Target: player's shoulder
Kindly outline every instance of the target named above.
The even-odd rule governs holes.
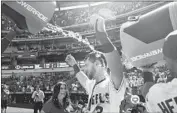
[[[162,83],[154,84],[149,90],[148,94],[152,96],[155,95],[159,95],[164,93],[162,92],[167,92],[165,91],[171,89],[172,86],[176,86],[177,88],[177,78],[174,78],[173,80],[167,83]]]
[[[172,85],[177,86],[177,78],[174,78],[173,80],[168,83],[168,85]]]
[[[166,85],[165,83],[157,83],[159,84],[154,84],[149,90],[149,92],[154,93],[158,92],[164,89]]]
[[[149,90],[149,91],[146,96],[146,101],[150,102],[154,102],[157,98],[157,96],[161,96],[159,95],[163,93],[161,93],[162,91],[161,83],[158,84],[154,84]]]

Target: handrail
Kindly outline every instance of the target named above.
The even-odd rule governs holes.
[[[23,38],[17,39],[17,38],[13,40],[11,41],[14,42],[22,41],[20,42],[25,41],[38,41],[47,40],[60,39],[65,39],[70,37],[55,36],[54,36],[50,38],[46,37],[47,38],[43,37],[45,38]],[[82,32],[79,34],[84,35],[90,35],[96,33],[94,32],[84,33]],[[119,29],[120,27],[119,25],[118,27],[112,28],[107,29],[107,31],[114,30],[115,29]],[[73,37],[72,39],[74,40]]]

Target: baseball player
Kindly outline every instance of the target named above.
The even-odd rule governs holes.
[[[66,61],[71,67],[72,65],[74,69],[78,80],[85,89],[87,92],[89,96],[88,101],[88,112],[94,112],[98,113],[107,112],[115,112],[119,113],[119,107],[121,103],[122,99],[123,100],[126,87],[125,82],[123,75],[123,70],[121,61],[120,56],[118,52],[108,37],[105,28],[105,21],[101,16],[95,15],[90,19],[92,20],[91,24],[94,25],[96,33],[96,40],[100,42],[102,46],[99,48],[99,52],[92,52],[86,57],[84,71],[81,71],[74,57],[70,55],[66,56]],[[108,67],[110,70],[110,75],[108,75],[107,70]]]
[[[146,104],[147,110],[148,112],[159,113],[177,113],[177,30],[169,34],[165,40],[163,47],[164,60],[166,61],[166,64],[168,68],[171,72],[172,76],[174,77],[170,82],[164,83],[159,83],[152,86],[147,93],[146,98]],[[149,88],[145,89],[148,90],[148,89]]]

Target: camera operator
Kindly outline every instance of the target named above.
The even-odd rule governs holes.
[[[41,89],[40,91],[39,84],[36,88],[36,92],[35,90],[32,95],[32,99],[34,100],[34,113],[38,113],[38,109],[40,113],[41,113],[41,109],[42,109],[45,96],[43,91]]]

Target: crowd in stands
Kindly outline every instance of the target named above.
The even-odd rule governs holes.
[[[24,93],[27,92],[32,93],[37,85],[40,85],[40,89],[44,91],[45,92],[52,92],[53,90],[53,86],[59,81],[63,81],[69,83],[68,85],[71,92],[72,91],[76,91],[74,92],[80,91],[84,92],[83,88],[81,86],[76,79],[73,79],[69,72],[58,72],[54,73],[42,73],[39,75],[33,76],[35,75],[27,75],[29,76],[21,75],[13,75],[9,77],[5,78],[2,78],[2,84],[6,84],[9,88],[9,91],[12,93],[20,92]]]
[[[68,10],[60,11],[56,12],[54,15],[55,24],[56,24],[63,27],[64,26],[68,26],[80,24],[89,22],[89,16],[95,13],[98,13],[100,9],[109,9],[115,16],[118,15],[131,11],[135,10],[142,7],[146,6],[153,3],[154,2],[140,2],[136,1],[138,2],[111,2],[99,5],[93,6],[92,7],[90,3],[90,5],[91,7],[82,8],[82,11],[80,8]]]
[[[10,92],[13,93],[19,92],[24,93],[31,93],[35,90],[35,86],[40,85],[40,89],[44,91],[45,92],[52,92],[53,90],[53,86],[59,81],[64,81],[68,83],[70,93],[74,92],[76,94],[80,92],[86,94],[85,90],[83,88],[75,78],[68,72],[57,72],[53,73],[42,73],[39,75],[30,75],[26,76],[24,75],[18,76],[14,74],[11,76],[7,78],[2,78],[2,84],[4,84],[8,85]],[[133,109],[137,109],[137,107],[143,111],[146,108],[142,105],[136,105],[131,102],[131,100],[130,100],[132,95],[138,95],[139,99],[140,97],[140,102],[144,103],[145,101],[144,97],[142,96],[141,87],[144,83],[143,75],[143,71],[139,69],[135,68],[130,68],[132,69],[125,69],[125,77],[127,80],[128,86],[126,92],[124,96],[124,99],[121,104],[120,109],[120,113],[125,113],[129,108]],[[153,73],[154,83],[159,84],[157,83],[166,82],[169,80],[170,80],[170,75],[169,71],[164,64],[160,66],[156,67],[153,68]],[[73,105],[77,107],[78,103],[80,100],[74,97],[72,101]],[[23,100],[29,102],[29,99]],[[85,101],[87,97],[83,97],[84,99]],[[70,82],[67,81],[69,80]]]
[[[82,89],[80,85],[76,79],[73,79],[73,76],[68,72],[53,72],[51,73],[42,73],[39,75],[27,75],[29,76],[22,75],[18,75],[12,74],[12,76],[6,78],[2,78],[2,83],[7,84],[9,87],[10,92],[33,92],[36,85],[39,84],[42,90],[45,91],[52,91],[52,87],[59,81],[63,81],[68,82],[66,81],[71,80],[70,84],[69,85],[72,91],[72,87],[78,86],[79,90],[80,88]],[[137,69],[126,70],[126,77],[128,81],[129,85],[130,88],[135,87],[141,87],[144,83],[142,72],[141,70]],[[165,65],[157,67],[156,67],[153,72],[154,78],[154,82],[156,83],[163,82],[168,82],[166,81],[170,80],[170,75],[169,71],[166,67]]]
[[[127,70],[127,73],[126,73],[128,81],[129,81],[129,87],[141,87],[144,83],[143,75],[142,73],[143,71],[139,69],[135,68],[136,69]],[[163,66],[158,66],[154,68],[152,74],[153,72],[154,83],[166,82],[170,80],[170,73],[168,69],[167,69],[165,65],[161,65]]]
[[[145,99],[142,95],[142,87],[144,83],[143,75],[143,71],[139,69],[136,68],[126,69],[126,77],[128,82],[128,86],[124,96],[124,99],[121,104],[120,109],[120,113],[125,113],[129,111],[129,110],[133,110],[135,111],[134,113],[144,112],[145,108],[143,104],[141,103],[145,103]],[[170,81],[171,77],[169,71],[165,65],[160,65],[162,66],[158,66],[154,67],[152,72],[153,74],[153,79],[155,84],[162,83],[162,82],[164,83]],[[130,98],[131,98],[132,95],[137,95],[140,99],[140,103],[138,104],[137,105],[132,103]]]
[[[87,45],[80,42],[75,42],[65,43],[61,43],[54,40],[52,40],[45,43],[40,42],[42,41],[37,41],[33,43],[22,43],[18,45],[13,45],[12,43],[8,49],[8,51],[17,52],[22,52],[26,51],[31,52],[48,51],[56,51],[61,50],[59,51],[75,50],[80,49],[78,50],[83,50],[88,49],[88,46]],[[99,46],[100,44],[94,39],[89,39],[89,43],[95,47],[95,46]],[[110,38],[113,43],[116,42],[119,37],[114,35],[112,36],[111,37],[111,33],[109,36]],[[7,52],[6,50],[5,52]]]
[[[12,46],[8,48],[5,52],[5,53],[18,52],[44,52],[53,51],[57,51],[64,52],[68,50],[73,50],[77,51],[79,48],[80,53],[82,51],[86,51],[87,48],[88,50],[88,46],[85,45],[81,43],[74,43],[68,44],[62,43],[64,44],[59,43],[61,44],[55,43],[57,44],[52,44],[52,42],[47,44],[40,44],[40,41],[39,44],[29,44],[27,45],[23,44],[16,46]],[[94,44],[96,43],[92,43],[92,45]]]
[[[1,18],[1,26],[2,30],[8,30],[8,31],[12,28],[14,24],[13,21],[12,21],[2,13]]]
[[[89,22],[89,17],[94,13],[98,13],[100,9],[109,9],[112,13],[112,14],[116,16],[121,14],[135,10],[139,8],[144,7],[148,5],[155,3],[153,2],[140,2],[136,1],[138,2],[110,2],[105,4],[94,6],[83,8],[79,8],[67,10],[57,11],[55,13],[52,20],[52,24],[56,25],[57,26],[63,27],[67,26],[76,25]],[[60,32],[54,32],[46,30],[45,30],[35,35],[29,36],[27,35],[23,36],[19,36],[16,38],[23,38],[27,37],[32,38],[38,38],[45,37],[50,38],[58,36],[61,37],[66,37]],[[9,30],[13,27],[14,23],[13,21],[12,21],[3,14],[1,16],[2,20],[1,27],[2,25],[2,30]],[[71,31],[84,33],[93,32],[93,28],[92,28],[88,26],[86,28],[82,28],[72,29]],[[115,21],[111,22],[109,22],[106,24],[106,28],[108,29],[113,28],[123,23],[120,21]]]

